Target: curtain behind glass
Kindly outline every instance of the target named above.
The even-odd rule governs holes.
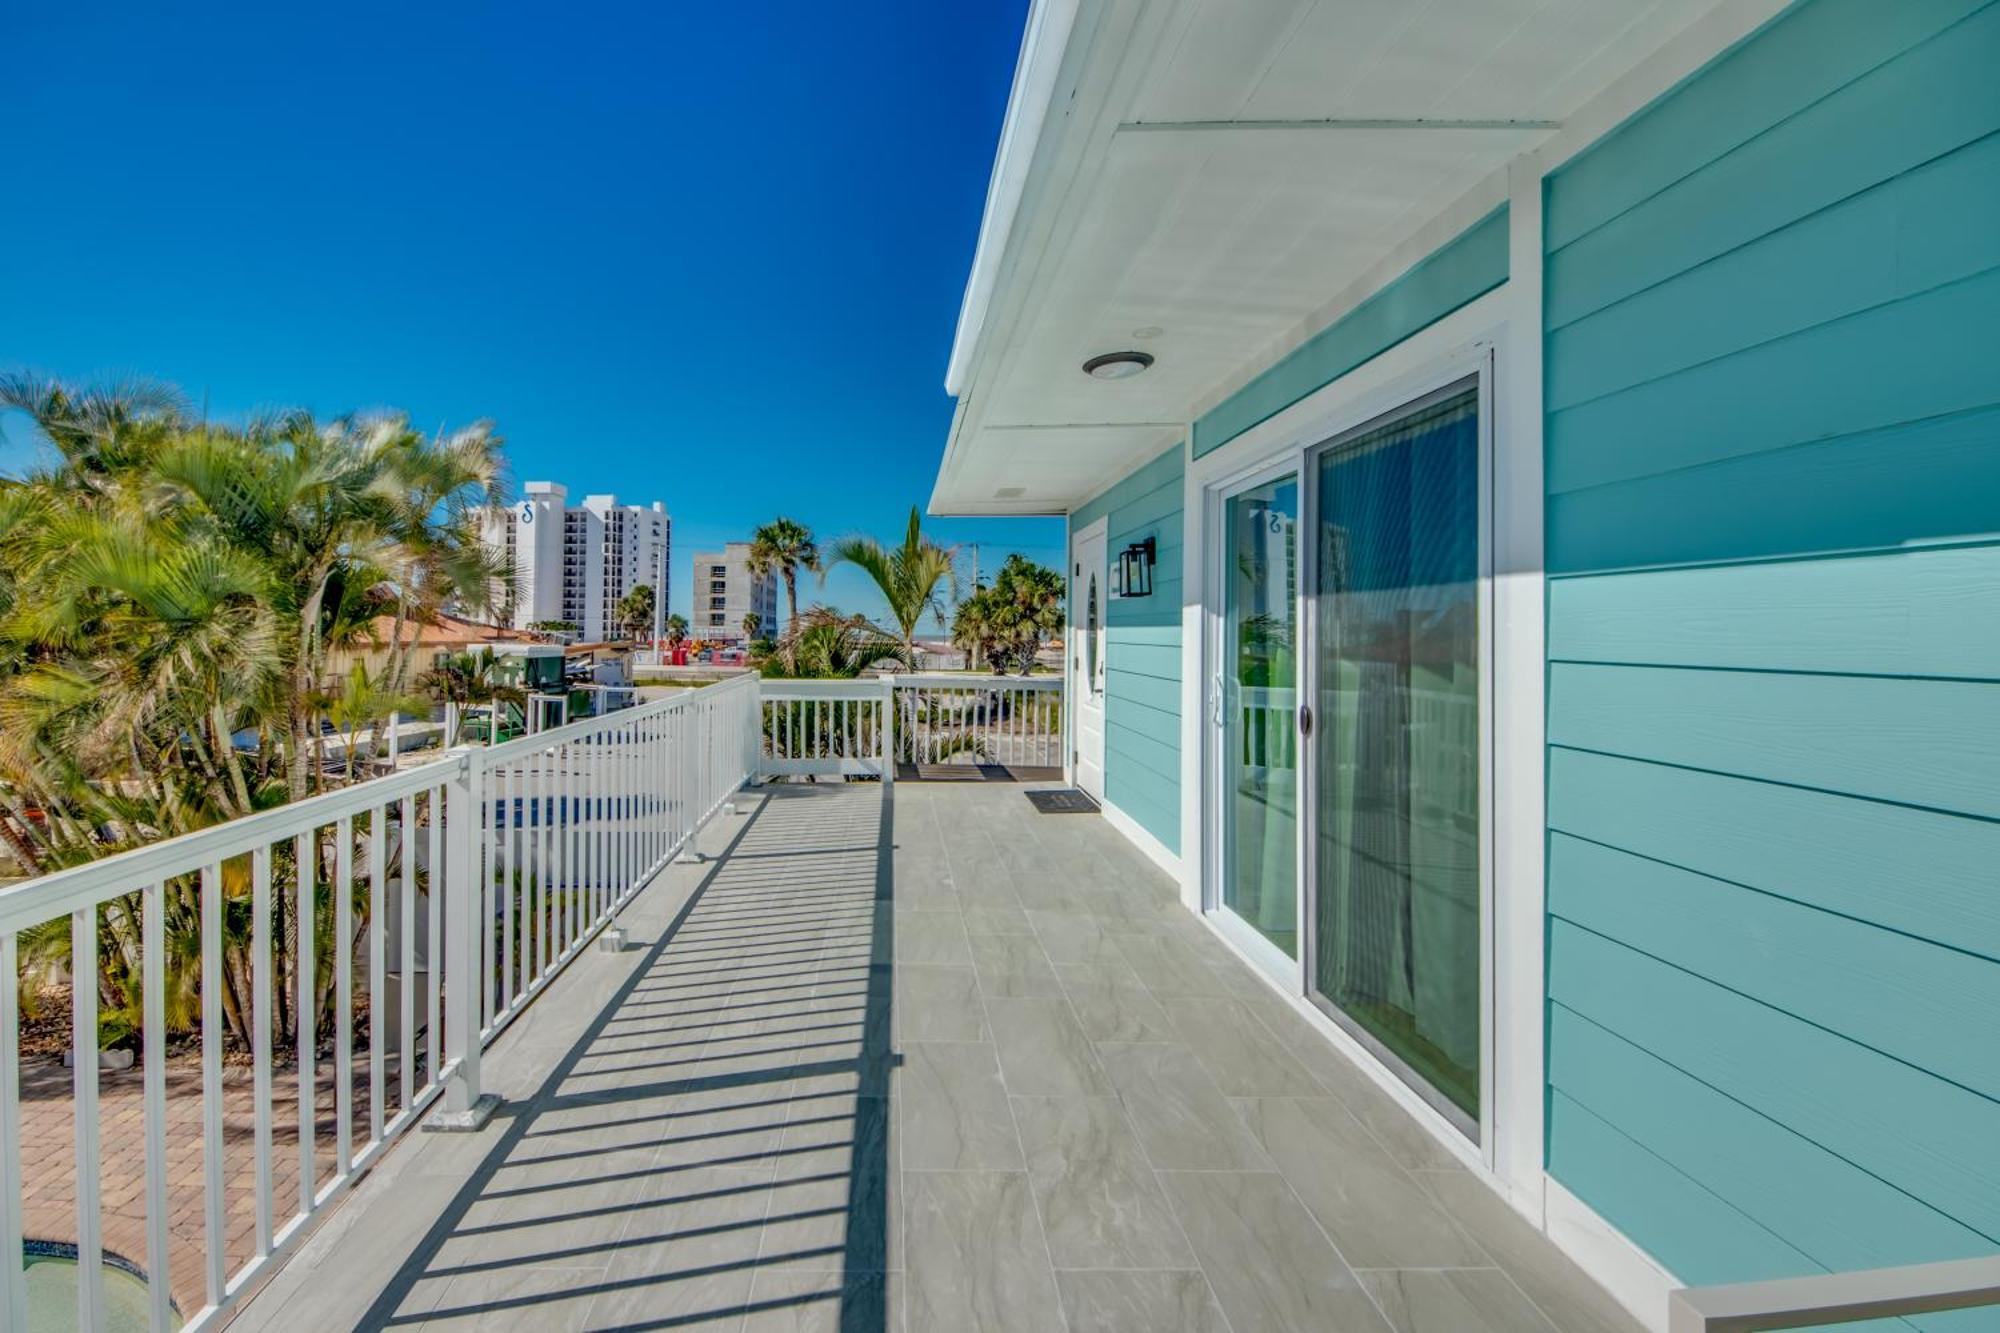
[[[1479,1007],[1478,431],[1476,390],[1468,390],[1322,455],[1318,468],[1317,594],[1318,680],[1315,985],[1322,993],[1470,1116],[1478,1115]]]

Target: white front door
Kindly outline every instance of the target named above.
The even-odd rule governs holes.
[[[1076,532],[1072,537],[1068,691],[1073,713],[1073,765],[1075,785],[1101,803],[1104,794],[1106,621],[1108,606],[1107,523],[1102,519]]]

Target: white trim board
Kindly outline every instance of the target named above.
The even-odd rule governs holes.
[[[1183,864],[1181,859],[1133,818],[1107,798],[1101,805],[1101,812],[1108,825],[1128,840],[1144,855],[1178,884],[1183,879]]]
[[[1544,1176],[1546,1235],[1633,1316],[1654,1333],[1667,1333],[1668,1292],[1685,1285],[1641,1248],[1551,1176]]]

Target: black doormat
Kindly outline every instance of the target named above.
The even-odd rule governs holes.
[[[1032,790],[1025,793],[1027,797],[1041,814],[1095,814],[1101,812],[1098,803],[1085,793],[1076,788],[1046,790]]]

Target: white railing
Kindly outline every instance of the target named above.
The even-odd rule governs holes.
[[[894,777],[892,687],[889,678],[853,681],[771,680],[761,682],[762,718],[762,773],[774,776],[831,775]]]
[[[1672,1291],[1669,1296],[1669,1333],[1735,1333],[1828,1326],[1864,1321],[2000,1306],[2000,1255],[1881,1269],[1849,1271]]]
[[[994,765],[1012,768],[1061,768],[1063,761],[1062,677],[1058,676],[980,676],[916,674],[891,677],[896,693],[897,754],[902,762],[920,765]]]
[[[199,1196],[201,1245],[182,1249],[191,1331],[212,1327],[296,1243],[306,1225],[436,1102],[441,1125],[474,1121],[480,1107],[479,1052],[758,769],[758,682],[749,677],[492,747],[457,750],[444,760],[0,890],[0,1328],[25,1328],[26,1164],[46,1183],[50,1162],[24,1163],[17,974],[24,942],[47,956],[66,921],[72,995],[70,1092],[79,1328],[104,1327],[105,1164],[100,1154],[99,977],[141,1011],[143,1162],[114,1162],[116,1172],[143,1174],[143,1247],[152,1329],[173,1326],[174,1195]],[[194,1008],[200,1071],[199,1180],[175,1173],[191,1154],[170,1151],[167,1055],[169,1007]],[[283,1131],[273,1116],[281,1045],[289,1050],[297,1128]],[[225,1086],[224,1047],[248,1034],[249,1087]],[[332,1088],[320,1090],[321,1030],[331,1026]],[[231,1251],[232,1217],[248,1216],[250,1239]],[[331,1131],[322,1136],[321,1101],[331,1100]],[[292,1153],[280,1154],[278,1134],[295,1139]]]
[[[1062,678],[1056,675],[1034,677],[915,674],[846,681],[763,681],[763,772],[772,775],[868,775],[893,780],[895,763],[923,766],[993,766],[1009,768],[1061,768],[1063,761]]]

